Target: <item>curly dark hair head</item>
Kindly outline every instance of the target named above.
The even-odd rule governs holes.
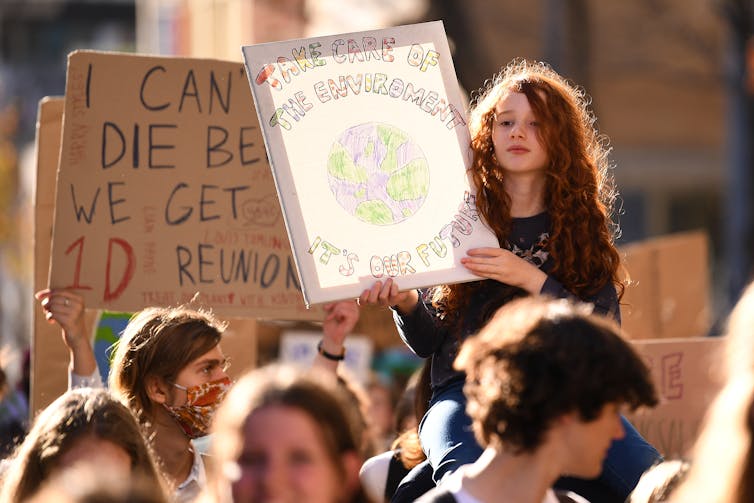
[[[467,377],[464,392],[468,398],[467,410],[472,420],[475,434],[482,445],[500,445],[517,453],[534,451],[543,441],[544,435],[558,417],[575,411],[586,422],[596,419],[606,403],[625,404],[634,409],[643,405],[654,406],[658,401],[648,367],[621,334],[616,324],[609,320],[591,313],[591,306],[564,300],[547,300],[537,296],[513,301],[499,310],[492,319],[479,333],[465,342],[455,363],[456,368],[466,371]]]
[[[573,85],[544,63],[516,58],[479,91],[473,100],[469,124],[471,130],[473,158],[470,174],[478,190],[476,202],[478,210],[503,246],[511,229],[510,201],[505,188],[505,177],[495,155],[492,135],[496,104],[510,93],[524,93],[540,125],[539,140],[546,149],[548,158],[544,199],[551,223],[548,251],[553,261],[552,275],[570,291],[583,298],[595,293],[612,280],[621,296],[623,288],[618,273],[621,259],[613,241],[619,229],[610,219],[617,194],[609,168],[607,138],[598,134],[589,99],[581,88]],[[451,313],[468,300],[470,291],[476,285],[468,284],[437,286],[432,301],[442,312]]]

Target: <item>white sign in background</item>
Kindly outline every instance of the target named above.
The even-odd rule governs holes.
[[[498,246],[497,239],[476,215],[475,198],[465,169],[470,165],[469,136],[463,104],[441,21],[371,31],[263,44],[243,47],[246,68],[307,304],[354,297],[377,281],[393,277],[403,289],[478,279],[459,264],[469,247]]]
[[[283,362],[307,367],[311,365],[317,353],[317,346],[322,338],[322,333],[317,331],[292,330],[282,332],[280,340],[279,359]],[[359,381],[363,385],[367,385],[373,354],[373,343],[367,335],[350,334],[344,344],[346,352],[343,364]]]

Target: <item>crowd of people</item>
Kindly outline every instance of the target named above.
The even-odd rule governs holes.
[[[327,304],[317,356],[309,369],[270,364],[247,372],[234,383],[227,374],[229,360],[221,349],[224,324],[210,312],[188,306],[149,306],[133,316],[116,344],[107,384],[102,381],[85,324],[83,298],[72,290],[44,290],[35,295],[50,322],[58,324],[70,355],[69,390],[40,412],[0,466],[0,503],[34,501],[239,502],[483,502],[550,503],[559,501],[604,503],[673,501],[735,503],[754,501],[751,439],[754,426],[754,285],[747,290],[732,315],[728,329],[727,382],[708,415],[689,460],[664,460],[621,413],[626,410],[655,405],[659,400],[647,367],[620,331],[621,266],[611,214],[615,193],[609,174],[608,147],[596,128],[586,94],[543,63],[517,59],[503,69],[473,100],[469,118],[473,158],[470,173],[476,187],[478,212],[497,236],[500,247],[471,249],[460,263],[481,280],[417,290],[401,290],[398,280],[377,281],[358,298]],[[346,338],[355,328],[363,304],[379,305],[392,311],[400,338],[425,362],[412,379],[396,409],[396,435],[388,450],[375,434],[368,408],[369,394],[341,368]],[[203,453],[196,440],[209,435],[209,449]]]

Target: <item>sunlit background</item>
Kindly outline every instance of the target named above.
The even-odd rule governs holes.
[[[750,276],[752,257],[752,186],[750,144],[753,79],[749,74],[749,40],[752,29],[752,1],[735,0],[443,0],[0,0],[0,343],[4,346],[28,346],[31,315],[32,236],[34,179],[34,140],[37,105],[42,97],[64,94],[66,55],[76,48],[241,60],[240,45],[442,19],[453,49],[455,67],[461,87],[471,93],[515,56],[544,59],[591,94],[601,131],[610,138],[615,177],[622,196],[620,244],[681,231],[703,229],[710,238],[711,301],[715,331]]]

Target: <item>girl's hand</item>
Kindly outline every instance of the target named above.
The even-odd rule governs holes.
[[[342,351],[344,342],[347,335],[351,333],[358,321],[359,317],[359,307],[355,300],[345,300],[324,305],[324,309],[327,314],[323,324],[323,348],[328,352],[337,354]]]
[[[547,278],[546,274],[537,267],[507,250],[500,248],[485,247],[467,250],[467,257],[462,258],[461,262],[469,271],[478,276],[521,288],[532,294],[539,294]]]
[[[45,312],[46,319],[51,323],[55,322],[61,327],[63,340],[69,351],[70,357],[70,370],[74,373],[81,376],[90,376],[96,371],[97,367],[93,349],[86,330],[84,321],[85,305],[83,297],[69,290],[55,290],[47,289],[39,291],[35,295]]]
[[[331,355],[344,355],[345,351],[344,345],[347,335],[351,333],[359,319],[359,306],[355,300],[346,300],[337,302],[325,304],[324,309],[327,314],[323,323],[323,337],[319,347],[323,351]],[[339,360],[325,357],[319,350],[314,359],[313,366],[320,368],[333,373],[337,373]]]
[[[45,312],[46,319],[51,323],[55,322],[61,327],[64,342],[68,348],[72,350],[89,343],[85,328],[84,319],[85,306],[83,298],[79,295],[69,290],[55,290],[47,289],[39,291],[35,295],[36,299],[40,301],[41,305]]]
[[[418,303],[419,298],[417,290],[400,291],[397,283],[391,278],[384,282],[378,281],[369,289],[365,290],[359,298],[359,303],[368,304],[372,304],[391,307],[396,307],[403,314],[410,314]]]

